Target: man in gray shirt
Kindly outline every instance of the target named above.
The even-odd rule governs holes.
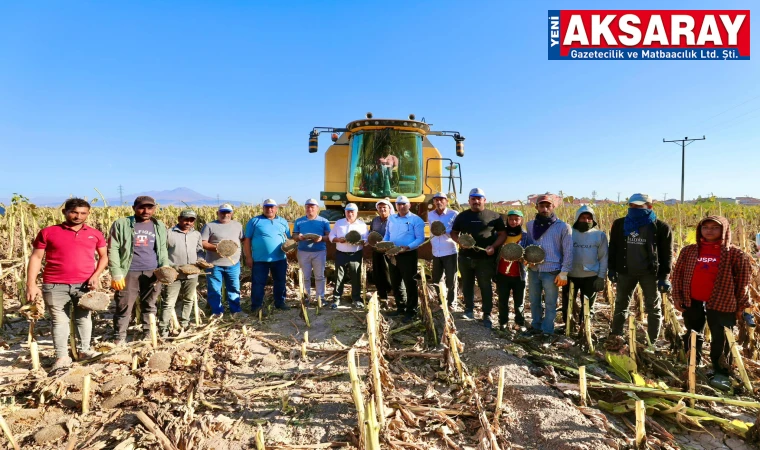
[[[178,220],[178,224],[171,228],[167,234],[168,257],[171,266],[179,266],[196,263],[199,257],[203,256],[203,250],[201,233],[194,229],[197,216],[195,211],[191,209],[181,210]],[[182,305],[179,317],[180,324],[184,329],[189,325],[189,321],[196,295],[198,280],[198,274],[187,275],[180,273],[177,279],[173,283],[164,286],[162,295],[164,300],[159,326],[161,335],[167,337],[172,314],[179,296]]]
[[[233,209],[230,204],[224,204],[219,207],[217,214],[218,219],[205,225],[201,232],[202,244],[207,253],[207,261],[215,266],[207,270],[208,302],[214,316],[221,317],[224,311],[221,295],[222,282],[224,282],[227,300],[231,315],[242,315],[240,303],[240,243],[243,237],[243,229],[241,223],[232,219]],[[231,257],[222,257],[217,253],[216,245],[222,240],[233,240],[238,246],[237,250]]]

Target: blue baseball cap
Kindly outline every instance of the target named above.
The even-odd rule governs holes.
[[[474,188],[469,192],[469,196],[472,197],[484,197],[486,196],[484,191],[480,188]]]
[[[273,199],[269,198],[264,201],[263,206],[267,206],[269,207],[274,206],[278,206],[278,203]]]

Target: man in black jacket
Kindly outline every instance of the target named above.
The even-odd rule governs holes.
[[[607,348],[618,348],[624,341],[622,335],[628,314],[628,310],[636,285],[640,285],[644,296],[647,319],[647,330],[650,341],[654,343],[659,335],[662,319],[662,311],[660,293],[670,293],[671,285],[668,279],[672,267],[673,243],[671,228],[664,222],[658,219],[652,208],[651,196],[644,194],[633,194],[629,200],[629,209],[626,217],[615,220],[610,231],[608,276],[611,282],[618,284],[610,336],[607,343]]]

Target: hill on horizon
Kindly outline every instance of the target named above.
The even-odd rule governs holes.
[[[222,203],[229,203],[235,205],[241,205],[243,202],[237,200],[223,199],[219,199],[199,193],[192,189],[185,187],[180,187],[170,190],[154,190],[128,194],[123,194],[124,205],[131,206],[135,198],[139,196],[146,195],[153,197],[160,206],[182,206],[185,204],[197,206],[215,206]],[[67,199],[76,194],[62,196],[37,196],[29,198],[30,202],[38,206],[51,207],[57,207],[62,205]],[[120,201],[119,197],[106,198],[107,203],[114,206],[119,205]],[[87,201],[98,197],[98,201],[93,206],[103,206],[103,201],[99,197],[93,196],[86,196]],[[6,204],[10,203],[10,198],[5,198],[1,201]]]

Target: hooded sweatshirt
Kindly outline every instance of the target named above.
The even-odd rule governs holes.
[[[576,212],[572,234],[573,244],[573,250],[572,269],[569,273],[569,277],[583,278],[595,276],[605,278],[608,264],[608,240],[606,234],[598,228],[595,214],[593,209],[587,205],[582,205]],[[588,231],[582,232],[575,227],[582,213],[590,213],[593,219],[592,226]]]
[[[673,301],[686,307],[690,307],[692,300],[692,283],[698,283],[697,293],[704,292],[707,288],[702,283],[707,280],[713,279],[711,293],[706,302],[706,310],[735,313],[750,306],[749,287],[752,275],[752,261],[750,256],[737,247],[731,245],[731,234],[729,222],[724,216],[709,216],[699,222],[696,232],[701,242],[684,247],[681,251],[672,273],[671,277],[673,284]],[[698,264],[705,264],[699,261],[700,257],[708,257],[713,248],[705,247],[713,245],[701,240],[701,226],[709,220],[721,223],[723,230],[723,236],[719,246],[720,250],[717,267],[717,274],[707,268],[698,268]],[[697,281],[695,277],[702,278]]]

